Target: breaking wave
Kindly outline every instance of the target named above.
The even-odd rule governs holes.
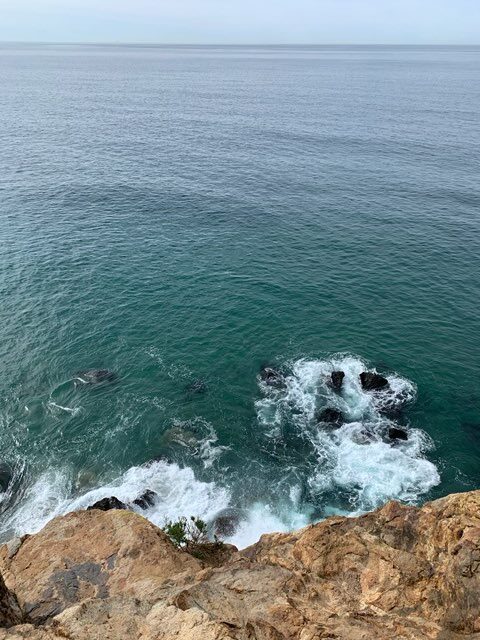
[[[389,388],[373,392],[363,390],[359,376],[364,370],[373,370],[362,359],[349,355],[340,355],[325,359],[301,359],[278,367],[279,384],[269,384],[258,377],[259,397],[255,402],[256,430],[252,437],[250,459],[245,458],[234,474],[230,473],[234,452],[230,445],[221,444],[213,426],[201,418],[183,422],[177,419],[164,434],[164,444],[182,451],[182,462],[163,459],[132,467],[112,480],[82,479],[71,470],[49,469],[24,485],[13,505],[2,514],[1,539],[39,531],[52,517],[87,508],[102,498],[115,496],[159,526],[183,516],[197,516],[212,524],[219,513],[234,509],[240,516],[228,541],[242,548],[256,541],[262,533],[295,529],[331,514],[356,514],[373,509],[393,498],[413,503],[440,481],[437,469],[424,455],[434,445],[425,432],[409,425],[402,417],[402,410],[416,399],[416,386],[396,373],[386,374]],[[133,502],[147,490],[156,492],[155,503],[142,509]],[[343,371],[345,375],[340,390],[332,388],[331,371]],[[334,424],[321,418],[326,408],[342,418]],[[69,407],[50,402],[51,409],[58,411],[74,411]],[[392,429],[401,431],[402,438],[392,437]]]

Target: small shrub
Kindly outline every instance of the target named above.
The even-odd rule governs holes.
[[[167,534],[173,543],[180,548],[185,548],[191,545],[203,544],[208,542],[207,529],[207,524],[199,518],[192,516],[188,519],[183,517],[176,521],[170,521],[163,527],[163,531]]]

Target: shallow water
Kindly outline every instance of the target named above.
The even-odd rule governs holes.
[[[243,524],[233,540],[244,546],[266,530],[292,528],[332,513],[354,513],[380,505],[391,497],[413,502],[478,487],[480,453],[479,324],[478,311],[480,236],[480,48],[402,47],[142,47],[1,45],[0,50],[0,242],[0,436],[2,459],[15,469],[15,478],[2,500],[1,536],[36,530],[55,514],[83,507],[108,494],[130,501],[148,487],[158,492],[161,500],[145,514],[160,525],[166,518],[195,514],[208,519],[229,505],[241,509]],[[388,375],[394,391],[408,390],[408,403],[394,420],[409,431],[409,441],[391,444],[385,437],[386,419],[372,397],[359,389],[357,374],[368,366]],[[314,410],[335,404],[349,423],[337,431],[316,425]],[[84,386],[74,379],[78,371],[105,367],[119,374],[116,381]],[[261,384],[258,373],[265,363],[284,369],[287,387],[276,391]],[[348,373],[342,397],[332,395],[324,379],[338,365]]]

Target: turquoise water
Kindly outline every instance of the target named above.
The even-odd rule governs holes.
[[[480,436],[479,338],[480,234],[480,48],[400,47],[145,47],[1,45],[0,52],[0,266],[0,456],[15,476],[2,496],[1,536],[38,530],[54,514],[84,507],[109,494],[129,501],[148,487],[159,494],[159,502],[144,514],[157,523],[178,515],[196,514],[209,519],[228,505],[241,509],[242,524],[233,541],[247,545],[263,531],[294,527],[336,512],[353,513],[378,506],[392,497],[414,502],[479,486]],[[394,422],[408,428],[408,442],[388,443],[382,435],[388,423],[372,396],[359,390],[356,376],[366,367],[388,374],[392,387],[411,400]],[[314,411],[333,404],[343,410],[348,423],[337,431],[317,425]],[[118,374],[118,381],[97,385],[79,385],[74,373],[89,368],[108,368]],[[257,375],[265,363],[283,369],[287,388],[278,391],[262,386]],[[332,395],[324,381],[335,365],[347,372],[345,395]]]

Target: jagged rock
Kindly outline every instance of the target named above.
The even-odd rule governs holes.
[[[118,379],[117,374],[107,369],[90,369],[88,370],[79,371],[75,375],[75,380],[83,384],[99,384],[105,382],[112,382]]]
[[[32,622],[40,623],[57,615],[65,609],[90,598],[102,600],[117,596],[148,599],[155,590],[166,580],[187,570],[193,576],[201,569],[200,563],[189,555],[175,548],[164,532],[133,511],[119,510],[106,511],[92,510],[72,513],[49,522],[41,532],[26,539],[13,558],[9,559],[6,544],[0,548],[0,570],[4,575],[7,586],[14,591],[21,606]],[[104,637],[99,630],[98,638]]]
[[[274,387],[284,386],[285,382],[284,376],[278,371],[270,367],[263,367],[260,373],[261,380],[266,384],[270,386],[276,386]]]
[[[360,379],[363,389],[369,391],[382,390],[388,388],[389,384],[388,380],[384,377],[376,373],[372,372],[362,372],[360,375]]]
[[[390,427],[388,430],[388,435],[389,439],[394,440],[401,440],[405,441],[408,440],[408,433],[403,429],[395,427]]]
[[[147,490],[132,502],[132,503],[143,509],[147,509],[155,504],[158,498],[158,494],[151,490]]]
[[[318,422],[340,425],[343,421],[343,416],[342,412],[334,408],[329,407],[320,411],[316,413],[316,418]]]
[[[344,371],[338,371],[333,371],[331,374],[331,386],[337,391],[341,389],[345,375]]]
[[[19,605],[15,596],[6,586],[2,575],[0,575],[0,627],[9,627],[20,624],[23,620],[24,617]]]
[[[257,544],[237,553],[227,552],[219,568],[205,568],[205,564],[174,547],[165,534],[139,515],[129,511],[85,511],[54,519],[39,533],[27,538],[13,558],[8,558],[6,545],[0,548],[0,566],[7,587],[15,592],[18,602],[31,615],[36,626],[20,625],[0,632],[0,640],[57,640],[122,640],[126,638],[150,640],[352,640],[478,640],[480,632],[480,491],[448,496],[419,508],[391,502],[378,511],[356,518],[332,517],[296,532],[264,535]]]
[[[127,505],[114,496],[110,497],[106,497],[98,501],[92,505],[87,508],[87,510],[98,510],[102,511],[115,510],[115,509],[120,510],[128,509]]]

